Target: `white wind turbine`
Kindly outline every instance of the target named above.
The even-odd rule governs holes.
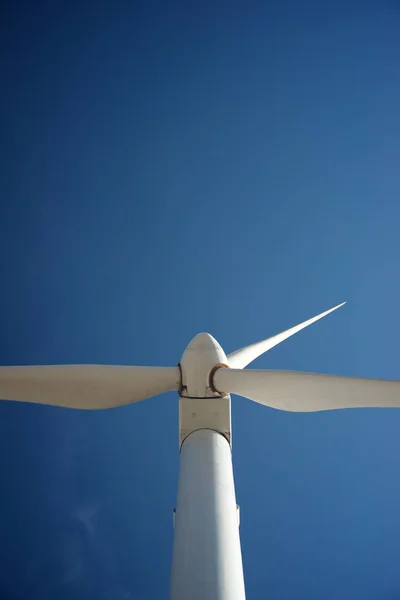
[[[245,600],[245,593],[239,533],[239,516],[236,502],[231,457],[231,393],[243,396],[261,404],[281,410],[307,412],[348,408],[377,407],[400,407],[400,381],[387,381],[285,371],[243,370],[252,361],[289,337],[340,307],[343,303],[303,323],[261,342],[240,349],[227,356],[214,338],[206,333],[198,334],[187,347],[177,367],[153,367],[88,365],[0,367],[0,398],[80,409],[106,409],[129,404],[172,390],[179,392],[180,470],[175,524],[171,582],[171,600]]]

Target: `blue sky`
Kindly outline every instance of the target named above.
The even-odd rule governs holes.
[[[400,168],[399,5],[395,2],[127,2],[38,2],[8,2],[0,26],[1,109],[0,246],[0,364],[90,363],[176,365],[188,341],[199,331],[212,332],[227,352],[285,329],[347,299],[347,306],[258,359],[254,368],[294,369],[357,376],[398,379]],[[84,413],[33,405],[0,403],[0,530],[1,598],[8,600],[152,600],[168,597],[173,518],[178,472],[178,413],[176,396],[172,393],[110,412]],[[370,410],[288,415],[233,396],[233,451],[237,497],[241,510],[241,537],[248,600],[307,598],[311,600],[394,600],[400,596],[398,558],[400,551],[400,410]]]

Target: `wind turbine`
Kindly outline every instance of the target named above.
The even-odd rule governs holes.
[[[159,367],[80,365],[0,367],[0,398],[79,409],[106,409],[129,404],[172,390],[179,391],[179,407],[180,470],[176,511],[174,517],[174,537],[170,600],[245,600],[245,592],[239,532],[239,513],[236,501],[231,456],[231,393],[243,396],[264,405],[286,411],[309,412],[344,408],[381,407],[400,407],[400,381],[375,380],[297,372],[243,369],[258,357],[294,334],[341,307],[343,303],[271,338],[240,349],[227,356],[214,338],[206,333],[197,334],[186,348],[178,367]]]

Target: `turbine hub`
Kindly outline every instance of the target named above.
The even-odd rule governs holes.
[[[196,398],[209,398],[221,396],[213,387],[210,381],[210,374],[215,371],[215,367],[227,367],[227,358],[220,344],[216,341],[214,337],[207,333],[199,333],[190,342],[184,352],[180,364],[182,375],[182,387],[180,395],[183,397]]]

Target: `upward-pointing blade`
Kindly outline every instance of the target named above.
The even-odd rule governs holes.
[[[213,379],[213,385],[219,392],[232,393],[242,396],[264,405],[281,410],[297,412],[309,412],[347,408],[384,407],[400,407],[400,381],[378,380],[286,371],[251,370],[231,369],[220,368],[216,372]]]
[[[346,302],[340,304],[304,322],[298,325],[284,331],[274,336],[254,344],[242,348],[232,353],[227,356],[229,365],[233,368],[242,369],[255,360],[255,359],[298,332],[336,310],[345,304]]]
[[[106,409],[133,403],[172,390],[178,390],[180,385],[180,375],[178,367],[107,366],[103,365],[57,365],[55,366],[34,366],[0,367],[0,399],[30,402],[79,409]]]

